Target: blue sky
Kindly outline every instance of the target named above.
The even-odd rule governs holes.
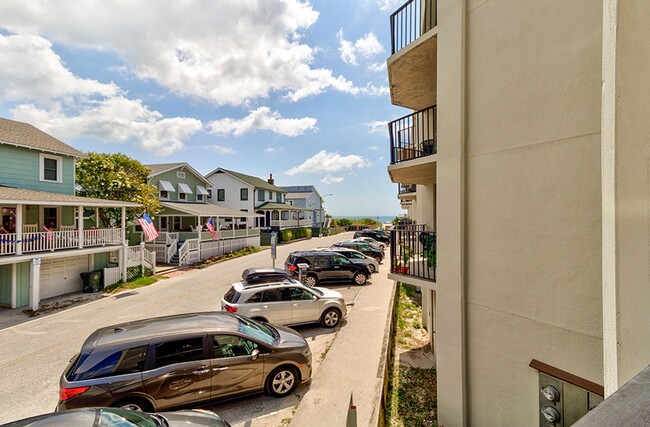
[[[389,155],[389,142],[385,123],[408,112],[390,105],[385,62],[390,53],[389,16],[400,4],[394,0],[322,0],[309,2],[294,0],[195,0],[182,2],[138,1],[15,1],[0,2],[0,116],[28,122],[83,151],[122,152],[145,163],[187,162],[204,174],[219,166],[266,178],[272,173],[277,185],[314,184],[325,197],[327,211],[335,216],[356,215],[396,215],[402,212],[396,197],[396,184],[391,183],[386,171]]]

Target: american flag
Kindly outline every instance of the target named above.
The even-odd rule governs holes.
[[[43,230],[47,233],[46,235],[48,240],[51,240],[52,238],[52,230],[51,230],[45,226],[43,226]]]
[[[211,234],[213,242],[215,239],[215,229],[212,218],[211,217],[205,225],[207,227]]]
[[[141,217],[136,220],[141,227],[143,231],[144,235],[146,241],[154,240],[156,238],[160,235],[156,229],[150,217],[145,213]]]

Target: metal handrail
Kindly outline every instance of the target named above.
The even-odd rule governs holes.
[[[402,117],[388,123],[388,127],[391,147],[391,164],[431,155],[437,153],[437,106],[433,106]]]
[[[409,184],[399,183],[398,186],[398,194],[402,194],[415,193],[416,191],[416,185],[414,184]]]
[[[408,45],[437,25],[437,0],[409,0],[401,6],[390,16],[391,32],[391,54],[394,54]]]
[[[390,264],[391,272],[408,276],[416,277],[427,280],[436,281],[436,236],[435,232],[398,229],[390,230],[391,236],[391,259]]]

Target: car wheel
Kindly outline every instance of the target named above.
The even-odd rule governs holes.
[[[312,274],[309,274],[305,276],[302,278],[303,285],[304,284],[311,287],[316,286],[318,282],[318,280],[316,276]]]
[[[371,274],[374,274],[376,270],[374,264],[368,264],[367,266]]]
[[[296,371],[296,369],[290,366],[283,366],[276,369],[267,377],[266,384],[266,389],[269,394],[275,397],[284,397],[290,394],[298,384],[298,377]]]
[[[379,263],[381,263],[382,259],[381,257],[377,256],[373,258]]]
[[[116,404],[114,406],[122,409],[134,411],[145,412],[149,412],[153,411],[152,405],[147,401],[143,399],[137,398],[130,398],[132,399],[127,399],[120,401]]]
[[[362,272],[359,272],[355,274],[353,278],[354,283],[358,285],[363,285],[365,284],[367,280],[367,276],[366,274]]]
[[[336,309],[330,308],[322,314],[320,322],[323,327],[334,328],[339,322],[341,318],[340,312]]]

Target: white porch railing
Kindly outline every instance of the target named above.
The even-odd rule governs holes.
[[[140,266],[150,269],[154,275],[156,272],[156,252],[152,252],[148,250],[142,245],[140,246],[132,246],[127,249],[127,267]]]
[[[187,239],[179,249],[179,266],[187,265],[192,264],[199,261],[200,255],[200,245],[198,239]]]
[[[17,243],[22,243],[22,253],[26,253],[44,251],[50,251],[79,248],[79,230],[65,230],[67,231],[37,232],[25,232],[20,235],[16,233],[8,234],[0,234],[0,255],[10,255],[17,254]],[[89,247],[121,244],[122,239],[122,229],[107,228],[109,229],[93,229],[83,230],[83,247]]]

